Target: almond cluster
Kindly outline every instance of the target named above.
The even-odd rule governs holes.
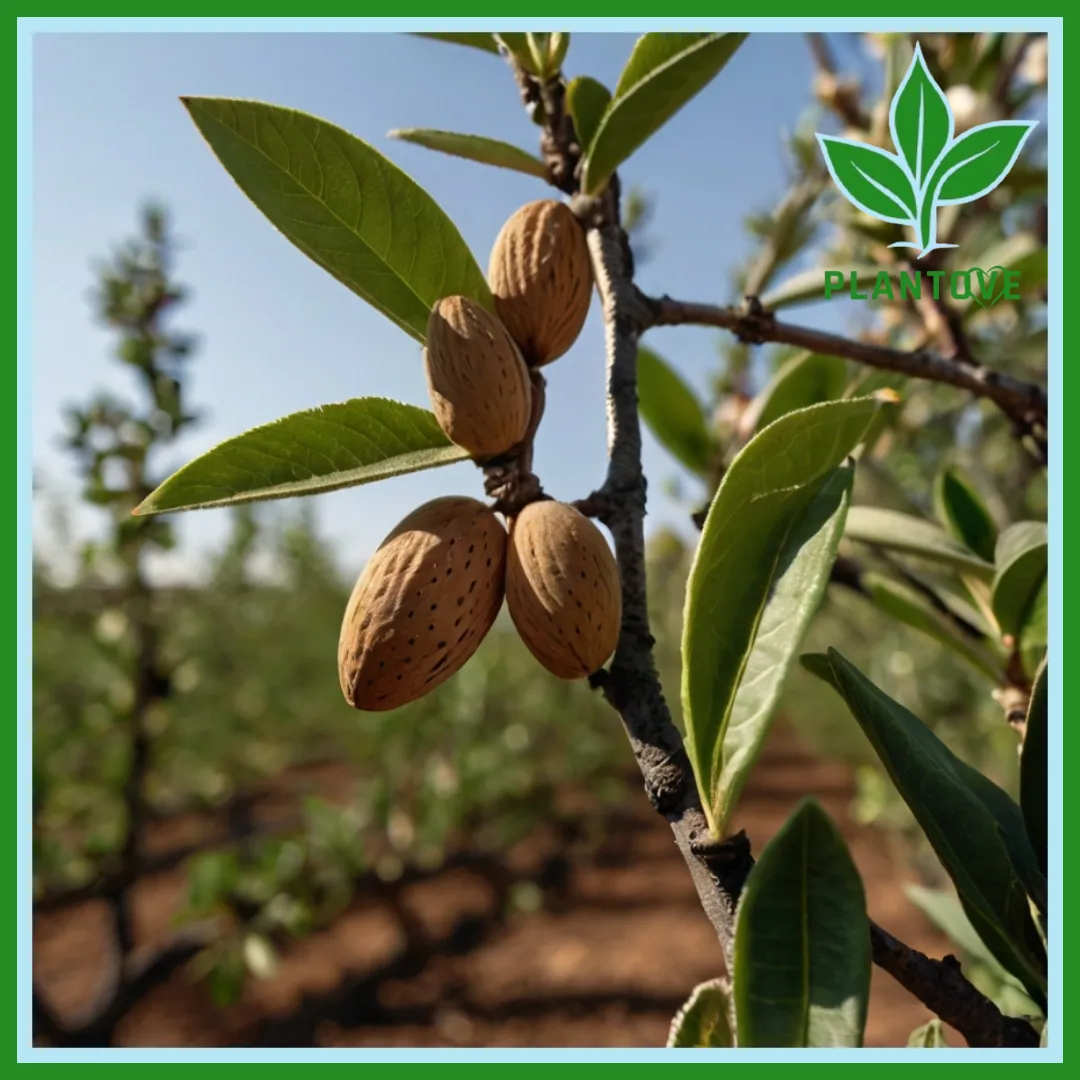
[[[534,657],[553,675],[573,681],[597,672],[615,650],[622,616],[618,567],[600,530],[574,507],[542,496],[503,522],[492,508],[468,496],[436,498],[413,511],[388,535],[360,575],[347,606],[339,638],[338,665],[342,690],[350,706],[367,711],[386,711],[416,700],[446,681],[468,661],[492,627],[505,599],[517,632]],[[440,299],[430,314],[424,360],[433,411],[447,437],[481,464],[512,455],[534,433],[531,370],[538,369],[566,353],[580,334],[588,312],[593,281],[583,230],[566,205],[546,199],[526,205],[507,221],[493,247],[488,276],[497,314],[463,296]]]

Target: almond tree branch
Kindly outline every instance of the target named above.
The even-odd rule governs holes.
[[[1044,462],[1046,458],[1048,404],[1046,389],[976,364],[962,363],[927,350],[910,352],[860,341],[827,332],[778,321],[752,297],[743,308],[725,307],[674,300],[666,296],[648,301],[653,311],[652,326],[696,325],[711,326],[731,331],[742,341],[753,343],[776,342],[810,350],[817,353],[834,355],[883,370],[893,371],[906,376],[947,384],[993,402],[1014,424],[1019,435],[1030,437]]]

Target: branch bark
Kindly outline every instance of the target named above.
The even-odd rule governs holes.
[[[744,308],[725,307],[674,300],[666,296],[650,301],[654,313],[652,326],[699,325],[715,327],[731,331],[741,340],[752,343],[775,342],[837,356],[883,370],[892,371],[906,376],[950,385],[992,402],[1011,420],[1021,436],[1030,436],[1041,458],[1046,461],[1048,408],[1046,389],[974,363],[965,363],[925,350],[909,352],[847,338],[836,334],[781,322],[751,299]]]

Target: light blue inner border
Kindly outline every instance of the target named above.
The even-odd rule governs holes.
[[[17,366],[17,610],[18,900],[18,1062],[166,1062],[469,1062],[570,1061],[623,1062],[731,1060],[732,1051],[527,1049],[299,1050],[267,1049],[209,1050],[48,1050],[31,1048],[31,831],[30,812],[32,696],[31,691],[31,347],[32,38],[35,33],[80,32],[397,32],[413,30],[491,29],[491,18],[19,18],[17,32],[18,275]],[[1049,218],[1057,224],[1062,221],[1061,97],[1062,19],[984,18],[922,18],[909,20],[882,18],[498,18],[500,29],[614,32],[732,29],[760,32],[853,31],[1041,31],[1048,35],[1050,80],[1048,92]],[[1051,942],[1062,942],[1062,629],[1063,501],[1061,441],[1063,406],[1061,394],[1062,332],[1062,254],[1060,241],[1049,245],[1048,363],[1051,437],[1049,468],[1049,694],[1051,722],[1049,737],[1049,934]],[[918,1061],[1062,1062],[1061,945],[1049,955],[1049,1048],[1037,1051],[956,1049],[920,1051]],[[751,1062],[913,1062],[912,1053],[902,1049],[854,1051],[740,1050],[737,1060]]]

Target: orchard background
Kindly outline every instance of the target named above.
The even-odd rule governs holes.
[[[289,412],[369,393],[426,406],[419,346],[281,241],[222,172],[176,98],[192,92],[281,102],[336,122],[388,155],[441,203],[481,262],[510,212],[550,192],[539,179],[433,153],[385,134],[408,127],[478,131],[532,150],[536,139],[505,63],[475,50],[404,35],[47,36],[35,45],[35,249],[34,887],[35,1039],[57,1045],[664,1045],[672,1017],[695,985],[722,974],[723,955],[664,822],[650,811],[617,717],[588,684],[555,681],[528,656],[505,616],[463,671],[426,699],[389,714],[357,714],[343,703],[334,665],[341,614],[357,572],[391,526],[418,503],[444,492],[480,493],[470,462],[308,500],[138,520],[129,513],[166,475],[226,437]],[[736,305],[747,292],[795,305],[800,325],[874,342],[972,351],[1015,377],[1046,385],[1046,171],[1043,122],[1000,191],[964,211],[965,243],[993,263],[1022,267],[1023,301],[990,313],[798,295],[791,285],[818,267],[879,263],[884,239],[829,194],[813,131],[873,130],[912,43],[900,35],[758,35],[619,171],[638,284],[646,290]],[[733,818],[761,851],[804,795],[816,796],[842,830],[865,882],[870,917],[931,958],[957,953],[970,980],[1009,1015],[1030,1014],[1032,1002],[961,920],[946,874],[839,697],[798,666],[789,674],[772,733]],[[683,595],[703,510],[727,459],[800,353],[774,344],[750,345],[712,327],[680,326],[644,342],[652,359],[641,366],[650,608],[662,683],[678,688]],[[926,578],[894,555],[846,539],[802,652],[834,647],[925,722],[959,756],[1014,793],[1018,759],[1005,676],[960,607],[927,606]],[[1046,518],[1045,471],[1001,417],[932,382],[879,378],[901,400],[859,468],[854,500],[942,521],[942,488],[951,476],[977,492],[995,525]],[[597,303],[576,346],[552,366],[536,461],[547,491],[566,500],[585,497],[605,473],[603,327]],[[921,35],[959,118],[1045,117],[1046,40],[1040,35]],[[900,1045],[933,1014],[875,968],[866,1045]],[[614,86],[634,38],[575,34],[564,67]],[[646,371],[666,395],[698,400],[711,457],[677,435],[650,394]],[[827,399],[828,363],[787,391]]]

